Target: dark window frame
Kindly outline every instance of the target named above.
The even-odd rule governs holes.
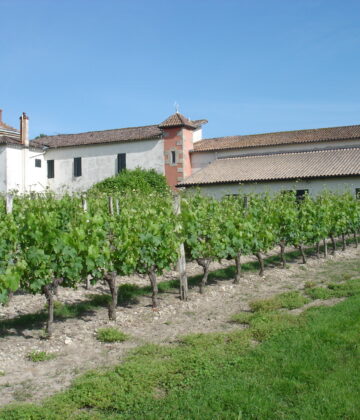
[[[55,169],[54,160],[47,160],[47,178],[50,179],[55,178]]]
[[[309,194],[309,189],[298,189],[300,190],[296,190],[296,201],[298,202],[303,200],[305,196]]]
[[[78,177],[82,176],[82,158],[80,157],[75,157],[74,160],[74,172],[73,170],[74,177]]]
[[[40,168],[42,167],[42,163],[41,159],[35,159],[35,166],[36,168]]]
[[[126,153],[118,153],[117,156],[117,173],[119,173],[125,170],[126,170]]]

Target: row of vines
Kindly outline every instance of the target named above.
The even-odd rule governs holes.
[[[54,296],[59,285],[75,288],[82,282],[104,281],[108,284],[111,296],[109,307],[109,319],[115,320],[118,295],[117,277],[136,273],[148,275],[152,288],[152,306],[157,307],[157,277],[167,270],[178,267],[180,280],[180,298],[187,300],[187,282],[185,270],[185,260],[197,261],[204,271],[199,292],[204,291],[212,261],[228,258],[234,259],[236,267],[235,284],[241,279],[241,256],[254,255],[258,258],[261,276],[264,271],[263,254],[279,245],[282,264],[285,268],[285,246],[292,246],[299,249],[305,264],[307,258],[303,247],[314,246],[319,257],[321,243],[326,257],[328,238],[332,244],[332,253],[336,250],[336,238],[341,236],[344,249],[347,235],[353,235],[357,247],[357,235],[360,229],[360,202],[349,193],[337,194],[325,191],[314,199],[307,195],[299,201],[292,191],[272,196],[267,195],[233,196],[218,200],[193,193],[174,198],[169,195],[147,194],[134,194],[106,197],[99,194],[86,197],[65,195],[59,198],[51,194],[3,197],[0,202],[0,302],[5,303],[17,289],[34,294],[41,293],[46,297],[48,310],[47,333],[51,337],[53,318]]]

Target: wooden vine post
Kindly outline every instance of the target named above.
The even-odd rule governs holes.
[[[11,194],[7,194],[6,197],[6,213],[8,214],[12,213],[13,207],[13,195]]]
[[[108,284],[111,296],[111,300],[110,300],[108,308],[108,312],[109,320],[116,321],[117,317],[116,310],[118,297],[117,276],[117,272],[113,271],[106,274],[104,279]],[[110,216],[114,216],[114,204],[113,197],[109,195],[108,202],[109,212]],[[118,204],[117,202],[117,208],[120,208]],[[112,233],[109,234],[112,235]]]
[[[11,214],[13,209],[13,195],[11,194],[7,194],[6,197],[6,212],[7,214]],[[8,306],[12,298],[14,293],[13,290],[9,290],[8,293],[8,298],[6,304],[6,306]]]
[[[82,204],[82,208],[85,214],[88,210],[88,205],[87,200],[85,195],[82,195],[81,198]],[[85,286],[86,290],[89,290],[91,286],[90,279],[91,281],[91,275],[87,275],[85,281]]]
[[[186,263],[184,243],[180,243],[179,258],[177,264],[177,271],[179,272],[180,284],[180,299],[184,301],[188,300],[188,283],[186,271]],[[176,216],[180,215],[181,211],[181,200],[180,195],[174,195],[174,209]]]

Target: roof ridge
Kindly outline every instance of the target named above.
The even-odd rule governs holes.
[[[330,152],[344,150],[351,150],[356,149],[360,150],[360,146],[350,146],[348,147],[340,147],[328,149],[309,150],[299,151],[277,152],[272,152],[259,154],[255,154],[240,156],[231,156],[219,157],[212,162],[210,164],[218,160],[226,160],[250,158],[259,157],[263,157],[281,155],[289,155],[302,154],[313,153]]]
[[[211,140],[224,139],[238,137],[258,136],[267,135],[282,134],[293,133],[309,131],[316,131],[321,130],[332,129],[347,128],[360,127],[360,124],[354,124],[352,125],[340,126],[322,127],[316,128],[310,129],[312,128],[293,130],[279,131],[249,134],[245,134],[233,135],[217,137],[205,138],[196,143],[198,144],[209,140]]]
[[[114,131],[140,128],[157,127],[158,127],[155,123],[151,125],[140,126],[128,127],[118,128],[102,130],[96,130],[83,132],[73,133],[61,133],[50,135],[43,136],[41,137],[42,139],[50,137],[63,136],[75,136],[83,134],[98,133]],[[40,138],[36,139],[36,140],[40,140],[38,139]],[[35,138],[34,139],[31,140],[35,140]]]

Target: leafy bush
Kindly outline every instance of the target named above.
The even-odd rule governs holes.
[[[92,186],[89,192],[92,193],[105,193],[109,194],[114,193],[138,192],[148,194],[155,192],[166,194],[170,193],[170,189],[167,183],[165,176],[152,169],[146,170],[139,168],[132,170],[125,170],[113,177],[108,178]]]
[[[101,328],[97,330],[96,338],[100,341],[105,342],[121,342],[125,341],[128,337],[127,335],[113,327],[109,327],[105,328]]]
[[[27,355],[27,359],[33,362],[38,362],[51,360],[55,358],[56,356],[56,355],[52,353],[48,353],[44,351],[33,351]]]

